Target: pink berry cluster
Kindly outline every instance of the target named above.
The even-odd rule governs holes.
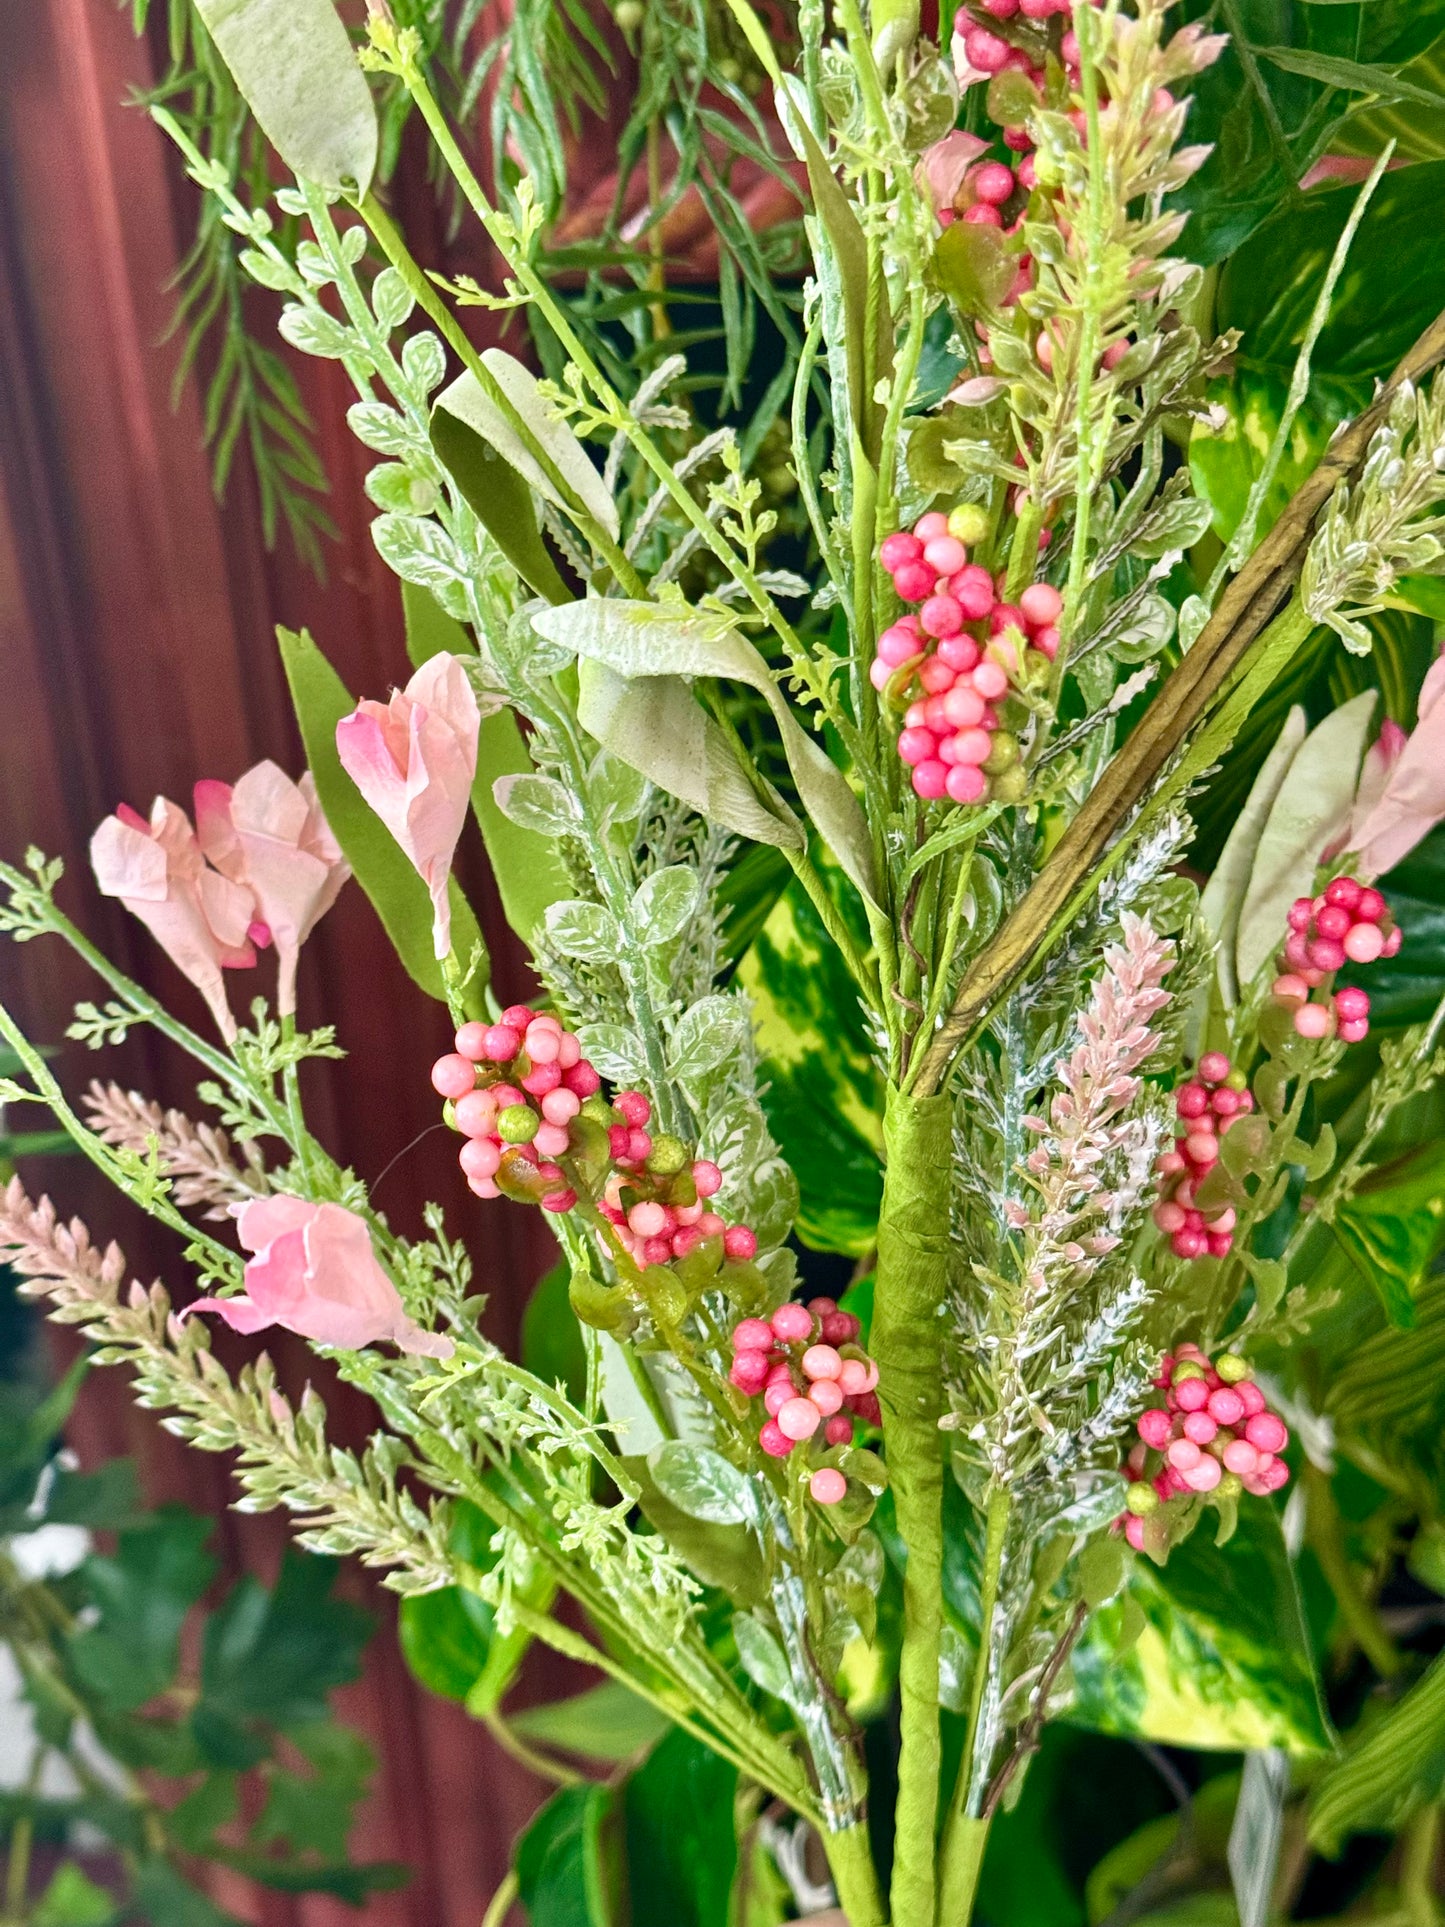
[[[970,74],[992,76],[1015,71],[1025,76],[1042,99],[1047,91],[1048,77],[1023,48],[1015,46],[982,17],[998,26],[1017,17],[1039,25],[1055,14],[1070,15],[1070,0],[978,0],[976,6],[959,8],[954,21],[955,40]],[[994,160],[984,160],[968,170],[954,210],[942,210],[939,217],[945,226],[956,216],[971,224],[1005,227],[1005,211],[1018,193],[1026,196],[1036,188],[1032,137],[1023,125],[1004,125],[1004,146],[1021,157],[1013,168]],[[1080,80],[1080,48],[1071,28],[1061,37],[1060,52],[1069,84],[1076,88]],[[1023,215],[1021,206],[1008,226],[1011,232]],[[1006,305],[1022,290],[1011,289]]]
[[[1335,1033],[1346,1044],[1362,1041],[1368,1035],[1370,1002],[1366,991],[1349,985],[1331,992],[1325,981],[1348,962],[1365,964],[1397,954],[1403,937],[1379,891],[1343,874],[1332,879],[1317,897],[1296,899],[1288,915],[1289,932],[1280,961],[1281,970],[1271,986],[1274,999],[1293,1010],[1294,1029],[1306,1039],[1323,1039]],[[1311,993],[1324,985],[1324,1000],[1314,1002]]]
[[[1001,586],[984,566],[968,562],[966,539],[980,540],[988,525],[977,505],[964,505],[949,515],[930,511],[909,531],[894,532],[881,543],[880,558],[900,599],[921,606],[898,619],[879,637],[869,679],[889,701],[907,705],[897,751],[911,769],[914,792],[927,801],[946,797],[957,804],[979,804],[990,795],[990,781],[1013,769],[1019,758],[1018,738],[1002,727],[997,707],[1017,678],[1027,678],[1031,661],[1041,664],[1057,655],[1062,598],[1053,586],[1036,582],[1022,591],[1017,606],[1000,601]]]
[[[805,1305],[789,1301],[767,1318],[746,1318],[733,1329],[731,1383],[748,1398],[761,1394],[767,1417],[758,1434],[762,1449],[780,1459],[820,1433],[825,1447],[849,1444],[854,1433],[850,1412],[875,1425],[881,1416],[876,1395],[879,1368],[856,1343],[861,1327],[856,1316],[839,1310],[834,1299],[819,1296]],[[833,1505],[843,1498],[847,1481],[837,1468],[822,1465],[811,1474],[810,1493],[819,1504]]]
[[[1233,1208],[1220,1208],[1207,1216],[1194,1201],[1197,1189],[1220,1158],[1220,1140],[1236,1118],[1252,1112],[1255,1103],[1243,1072],[1233,1070],[1228,1056],[1218,1051],[1202,1053],[1194,1077],[1177,1090],[1175,1103],[1182,1130],[1173,1147],[1155,1161],[1160,1195],[1152,1213],[1156,1226],[1170,1237],[1172,1252],[1181,1259],[1225,1256],[1231,1251],[1236,1214]]]
[[[507,1009],[496,1024],[464,1023],[455,1035],[456,1050],[437,1060],[432,1069],[432,1086],[449,1102],[450,1120],[465,1139],[458,1156],[472,1192],[487,1199],[506,1194],[560,1214],[575,1210],[579,1193],[556,1160],[569,1154],[591,1167],[599,1162],[608,1169],[596,1207],[615,1227],[619,1243],[641,1266],[664,1265],[687,1256],[710,1237],[721,1237],[724,1258],[739,1264],[757,1254],[757,1236],[744,1224],[727,1225],[706,1203],[722,1186],[722,1171],[711,1161],[694,1158],[678,1139],[650,1134],[651,1103],[643,1092],[625,1089],[609,1101],[601,1096],[601,1077],[582,1054],[578,1039],[554,1017],[520,1004]]]
[[[1121,1522],[1128,1542],[1137,1551],[1144,1546],[1144,1519],[1174,1499],[1208,1495],[1225,1500],[1244,1492],[1263,1497],[1287,1484],[1290,1469],[1280,1456],[1290,1439],[1286,1425],[1268,1406],[1244,1359],[1225,1351],[1212,1362],[1198,1346],[1186,1343],[1164,1358],[1154,1385],[1166,1394],[1163,1405],[1147,1408],[1138,1421],[1139,1440],[1127,1457],[1126,1468],[1132,1477]]]
[[[455,1033],[455,1050],[436,1060],[431,1073],[433,1088],[450,1103],[451,1122],[466,1138],[458,1158],[472,1192],[485,1199],[501,1195],[497,1180],[505,1160],[532,1166],[535,1177],[551,1183],[538,1199],[543,1209],[564,1214],[575,1207],[578,1195],[554,1160],[571,1148],[571,1124],[587,1101],[601,1090],[601,1077],[582,1054],[579,1040],[554,1017],[519,1004],[506,1009],[497,1023],[466,1022]]]

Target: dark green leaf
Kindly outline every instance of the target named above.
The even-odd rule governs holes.
[[[132,1892],[132,1903],[139,1918],[149,1927],[245,1927],[235,1917],[220,1910],[202,1893],[190,1884],[165,1860],[151,1857],[141,1864],[135,1875]]]
[[[344,1863],[356,1806],[366,1793],[375,1769],[374,1755],[358,1733],[325,1720],[312,1728],[299,1730],[294,1737],[314,1770],[304,1775],[274,1766],[267,1775],[267,1802],[251,1833],[252,1844],[262,1846],[284,1843],[293,1854],[314,1854],[324,1861]]]
[[[214,1557],[204,1549],[211,1524],[175,1507],[158,1511],[148,1525],[122,1534],[114,1557],[91,1556],[80,1570],[97,1614],[94,1622],[73,1633],[69,1643],[70,1662],[85,1688],[106,1706],[119,1710],[139,1708],[172,1682],[178,1661],[178,1643],[183,1620],[208,1586],[215,1569]]]
[[[326,1719],[326,1695],[336,1687],[360,1676],[362,1650],[371,1632],[371,1618],[359,1608],[330,1597],[337,1569],[331,1561],[288,1548],[274,1589],[269,1591],[249,1575],[242,1577],[206,1625],[201,1668],[203,1703],[237,1720],[262,1720],[275,1726],[307,1725]]]
[[[431,415],[430,436],[437,457],[452,476],[472,510],[514,568],[536,592],[555,604],[569,600],[568,591],[540,533],[531,487],[521,474],[455,408],[455,385],[440,397]]]
[[[570,1265],[564,1258],[543,1275],[534,1288],[523,1315],[521,1335],[521,1358],[526,1368],[548,1384],[562,1383],[572,1401],[580,1403],[585,1393],[587,1364],[581,1331],[569,1301]]]
[[[446,1000],[441,970],[433,952],[431,902],[425,885],[341,765],[335,742],[336,725],[356,707],[344,684],[306,631],[294,632],[278,626],[277,636],[307,759],[324,813],[358,881],[376,910],[401,961],[419,987],[442,1002]],[[453,948],[464,964],[482,940],[475,918],[454,879],[450,885]],[[481,984],[474,978],[466,993],[481,1015]]]
[[[57,1471],[47,1499],[45,1515],[47,1521],[104,1529],[118,1529],[131,1522],[138,1509],[138,1493],[134,1463],[126,1458],[105,1462],[92,1473],[82,1473],[63,1468]]]
[[[601,1785],[564,1788],[534,1818],[518,1844],[515,1863],[520,1897],[532,1927],[620,1927],[618,1830],[615,1794]]]
[[[196,8],[260,126],[293,173],[322,187],[363,196],[370,184],[377,158],[378,130],[370,93],[333,0],[196,0]]]
[[[402,1600],[399,1612],[399,1636],[403,1655],[412,1673],[430,1692],[463,1702],[485,1666],[496,1628],[492,1609],[471,1591],[457,1587],[447,1587],[423,1594],[409,1595]]]
[[[211,1772],[190,1792],[167,1812],[165,1823],[167,1832],[181,1852],[203,1855],[215,1832],[231,1822],[240,1807],[236,1775],[232,1771]]]
[[[626,1786],[625,1807],[632,1927],[728,1927],[730,1895],[738,1858],[734,1816],[738,1771],[685,1732],[675,1730],[667,1734]]]

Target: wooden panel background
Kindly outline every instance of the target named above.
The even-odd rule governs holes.
[[[0,847],[14,861],[30,841],[67,860],[61,902],[123,966],[201,1023],[201,1003],[118,905],[97,896],[84,854],[92,826],[122,798],[145,810],[157,791],[185,803],[196,777],[232,779],[265,755],[296,773],[303,763],[272,636],[275,623],[310,627],[355,692],[381,695],[406,673],[397,585],[371,546],[361,479],[371,459],[345,430],[346,382],[335,365],[295,358],[333,490],[330,506],[340,529],[324,587],[284,551],[264,551],[250,478],[239,472],[223,508],[213,500],[194,383],[171,408],[170,280],[195,214],[192,192],[165,140],[126,98],[155,79],[154,59],[117,0],[0,0],[0,586]],[[444,1133],[413,1140],[437,1119],[425,1069],[445,1040],[445,1013],[412,990],[357,890],[349,889],[306,949],[300,978],[302,1022],[336,1021],[348,1059],[304,1072],[309,1113],[340,1158],[373,1179],[399,1156],[377,1198],[402,1230],[419,1229],[421,1200],[440,1197],[470,1243],[497,1339],[513,1340],[526,1295],[553,1247],[537,1215],[467,1194]],[[543,1793],[456,1707],[430,1698],[409,1679],[391,1636],[392,1597],[353,1570],[342,1583],[382,1618],[363,1681],[341,1695],[343,1714],[370,1734],[382,1764],[356,1840],[365,1856],[403,1859],[414,1871],[407,1889],[372,1899],[361,1918],[375,1927],[474,1927],[506,1866],[511,1839]],[[101,1371],[86,1386],[74,1432],[83,1459],[133,1453],[152,1500],[180,1499],[213,1517],[226,1571],[274,1571],[284,1527],[227,1510],[233,1491],[224,1462],[183,1448],[131,1405],[121,1374]],[[75,1160],[35,1161],[24,1174],[104,1237],[119,1236],[138,1275],[177,1278],[174,1249]],[[57,944],[1,945],[0,992],[38,1040],[60,1041],[74,999],[95,993],[86,971]],[[190,1097],[185,1063],[141,1035],[97,1056],[67,1044],[57,1066],[71,1090],[98,1072],[182,1106]],[[228,1876],[213,1888],[219,1902],[265,1927],[332,1927],[360,1916],[330,1900],[263,1894]],[[503,997],[529,990],[518,948],[504,928],[477,846],[465,846],[461,870],[483,917]],[[432,194],[416,164],[402,171],[396,194],[413,242],[439,265],[479,272],[486,264],[457,253],[443,262]],[[374,1423],[366,1401],[342,1388],[328,1393],[337,1436],[355,1443]],[[586,1676],[534,1654],[519,1697],[574,1690]],[[273,1349],[290,1389],[300,1389],[314,1360],[284,1333]],[[223,1334],[217,1350],[233,1364],[246,1344]],[[275,311],[257,295],[259,325]]]

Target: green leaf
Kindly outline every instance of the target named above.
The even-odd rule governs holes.
[[[1335,1857],[1352,1832],[1397,1832],[1421,1805],[1438,1800],[1445,1789],[1445,1656],[1440,1656],[1404,1697],[1369,1728],[1361,1742],[1317,1784],[1309,1809],[1309,1839],[1322,1851]]]
[[[375,908],[402,963],[418,986],[438,1001],[447,1001],[441,968],[433,953],[431,904],[428,889],[341,765],[335,742],[336,725],[356,707],[344,684],[306,631],[294,632],[278,626],[277,637],[306,754],[321,806],[357,880]],[[483,942],[477,921],[454,879],[449,885],[454,953],[465,963]],[[486,974],[485,961],[479,979],[474,977],[464,996],[470,1014],[482,1015],[482,989]]]
[[[1207,393],[1210,406],[1222,418],[1217,427],[1196,419],[1187,450],[1191,477],[1197,495],[1209,505],[1214,532],[1227,543],[1243,517],[1251,490],[1264,468],[1287,403],[1287,382],[1268,374],[1242,371],[1228,379],[1212,382]],[[1255,531],[1262,540],[1323,454],[1335,424],[1334,418],[1305,406],[1296,416],[1279,466],[1261,504]]]
[[[196,8],[257,122],[291,171],[301,179],[360,198],[368,190],[377,160],[378,130],[370,90],[332,0],[195,0]]]
[[[1227,1004],[1232,1005],[1240,995],[1234,956],[1240,913],[1265,825],[1293,760],[1309,728],[1303,707],[1295,705],[1259,772],[1200,899],[1199,913],[1218,942],[1217,965]]]
[[[1383,102],[1357,109],[1339,129],[1333,143],[1336,151],[1371,156],[1378,154],[1389,140],[1395,141],[1397,157],[1416,161],[1445,159],[1445,101],[1440,109],[1425,108],[1413,101],[1409,103]],[[1445,37],[1396,72],[1395,80],[1440,95],[1445,87]]]
[[[738,1606],[760,1605],[767,1595],[767,1575],[754,1533],[742,1526],[713,1524],[698,1520],[669,1501],[653,1481],[646,1457],[626,1456],[623,1463],[639,1489],[639,1506],[644,1516],[704,1584],[721,1589]]]
[[[330,1596],[338,1568],[334,1561],[287,1548],[275,1587],[269,1591],[250,1575],[242,1576],[206,1625],[201,1664],[202,1703],[217,1713],[242,1721],[263,1721],[274,1726],[309,1725],[327,1718],[327,1694],[361,1675],[361,1654],[372,1629],[371,1617],[359,1608]]]
[[[740,1662],[747,1675],[765,1691],[789,1705],[794,1703],[796,1691],[786,1657],[776,1635],[753,1613],[739,1612],[733,1616],[732,1628]]]
[[[1074,1656],[1078,1696],[1070,1719],[1102,1731],[1191,1747],[1231,1750],[1278,1745],[1292,1752],[1326,1749],[1332,1744],[1292,1569],[1274,1508],[1259,1500],[1242,1506],[1237,1532],[1220,1548],[1204,1528],[1174,1547],[1162,1569],[1142,1557],[1131,1562],[1125,1597],[1098,1612]],[[1144,1629],[1127,1652],[1118,1651],[1129,1600],[1144,1612]]]
[[[1235,955],[1239,986],[1246,986],[1283,945],[1287,932],[1287,914],[1295,898],[1312,893],[1321,851],[1352,801],[1370,724],[1379,700],[1374,691],[1367,691],[1339,707],[1310,733],[1288,763],[1261,833],[1239,915]]]
[[[61,1467],[56,1472],[46,1500],[45,1518],[48,1523],[63,1523],[98,1529],[119,1529],[134,1522],[140,1505],[134,1462],[128,1459],[107,1460],[92,1473],[81,1473]]]
[[[712,821],[758,844],[801,850],[805,843],[804,830],[786,804],[772,792],[765,802],[747,776],[722,729],[701,708],[688,684],[679,676],[647,675],[628,680],[598,661],[580,663],[578,717],[584,729],[616,757]]]
[[[968,318],[982,318],[996,313],[1017,272],[1018,256],[997,230],[956,220],[943,231],[934,248],[934,267],[940,285],[960,314]]]
[[[314,1770],[302,1775],[274,1765],[267,1776],[267,1802],[251,1833],[251,1844],[263,1846],[285,1843],[293,1854],[313,1854],[324,1860],[344,1864],[356,1807],[367,1791],[376,1769],[375,1755],[360,1734],[329,1720],[294,1730],[290,1737]]]
[[[547,1384],[561,1383],[574,1403],[580,1403],[585,1395],[587,1362],[581,1331],[571,1308],[569,1294],[571,1271],[569,1261],[564,1258],[546,1272],[532,1291],[523,1314],[521,1330],[521,1359],[524,1366]]]
[[[539,1812],[519,1841],[515,1863],[519,1895],[532,1927],[620,1927],[624,1916],[619,1904],[616,1797],[610,1788],[590,1784],[562,1789]]]
[[[535,616],[533,625],[541,635],[631,681],[658,675],[705,676],[740,681],[761,694],[773,712],[801,801],[851,881],[869,901],[877,901],[871,842],[861,807],[843,775],[797,721],[759,651],[738,630],[731,618],[678,605],[657,605],[612,598],[592,598]]]
[[[764,929],[738,969],[738,983],[749,995],[761,1064],[762,1103],[771,1130],[800,1184],[798,1235],[811,1247],[861,1258],[875,1245],[882,1192],[882,1085],[861,1005],[850,973],[805,891],[795,882],[780,898]]]
[[[494,786],[513,777],[521,778],[532,772],[531,760],[513,711],[504,708],[485,718],[481,725],[473,803],[508,923],[526,943],[532,943],[550,906],[573,892],[574,885],[552,839],[512,822],[497,805]]]
[[[495,1632],[495,1618],[491,1608],[468,1589],[454,1586],[406,1596],[399,1605],[398,1627],[401,1650],[408,1668],[426,1689],[444,1698],[463,1702],[486,1665]]]
[[[1372,1171],[1336,1213],[1330,1229],[1358,1271],[1376,1292],[1391,1323],[1403,1327],[1416,1323],[1416,1297],[1445,1236],[1445,1159],[1437,1145],[1424,1145],[1418,1152]]]
[[[89,1879],[74,1863],[66,1862],[61,1864],[28,1916],[31,1927],[106,1927],[117,1918],[117,1907],[113,1898]]]
[[[715,1525],[743,1525],[751,1513],[746,1477],[719,1453],[705,1446],[669,1439],[648,1454],[648,1465],[657,1488],[670,1503],[691,1517]]]
[[[212,1524],[174,1506],[154,1513],[145,1526],[121,1534],[114,1556],[92,1555],[79,1570],[96,1617],[69,1637],[70,1662],[81,1683],[103,1706],[119,1712],[137,1709],[170,1685],[178,1665],[180,1632],[186,1616],[205,1591],[215,1571],[215,1558],[204,1549]]]
[[[142,1863],[135,1874],[131,1898],[136,1917],[146,1923],[146,1927],[245,1927],[235,1917],[219,1909],[202,1893],[192,1886],[164,1859],[151,1858]]]
[[[1258,55],[1284,70],[1348,91],[1372,94],[1387,102],[1403,102],[1435,109],[1445,109],[1445,95],[1435,88],[1421,85],[1386,67],[1318,53],[1309,50],[1280,47],[1262,47],[1255,50]]]
[[[529,1708],[509,1716],[509,1724],[526,1739],[588,1759],[619,1763],[632,1759],[661,1738],[671,1728],[668,1719],[649,1702],[616,1681],[610,1680],[574,1697]]]
[[[570,595],[541,535],[530,484],[456,405],[468,396],[456,392],[463,382],[477,386],[470,372],[440,395],[430,418],[429,434],[435,455],[451,475],[469,506],[512,566],[532,589],[553,603],[563,603]]]
[[[498,348],[488,348],[480,360],[493,386],[489,388],[469,369],[439,395],[435,409],[458,423],[547,501],[570,516],[578,506],[615,541],[619,532],[618,512],[611,495],[583,445],[567,423],[554,417],[551,404],[542,397],[536,377],[513,357]],[[560,489],[531,449],[538,448],[562,482]],[[508,413],[508,406],[525,431],[525,440]],[[475,461],[470,472],[481,480]],[[433,415],[433,437],[437,428],[437,413]],[[561,585],[554,566],[550,575]]]
[[[239,1809],[238,1783],[235,1772],[222,1770],[210,1773],[166,1814],[165,1823],[167,1834],[184,1853],[203,1854],[215,1833],[234,1819]]]
[[[624,1800],[632,1927],[729,1927],[731,1893],[739,1856],[734,1814],[738,1770],[688,1734],[674,1728],[660,1741],[645,1764],[627,1782]]]

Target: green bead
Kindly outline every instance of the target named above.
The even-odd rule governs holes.
[[[1234,1500],[1241,1496],[1244,1490],[1241,1478],[1235,1473],[1225,1472],[1211,1495],[1216,1504],[1225,1501]]]
[[[499,1137],[505,1142],[513,1144],[531,1143],[540,1125],[540,1119],[530,1107],[524,1104],[506,1106],[498,1115],[496,1126]]]
[[[1139,1517],[1146,1517],[1158,1508],[1160,1501],[1158,1494],[1154,1487],[1146,1482],[1135,1482],[1129,1486],[1126,1496],[1126,1506],[1131,1513]]]
[[[1175,1366],[1173,1373],[1173,1383],[1177,1384],[1189,1379],[1202,1379],[1206,1377],[1205,1369],[1193,1360],[1185,1360]]]
[[[948,534],[970,547],[984,540],[990,531],[991,523],[987,510],[979,503],[963,503],[955,507],[949,514],[947,520]]]
[[[645,1162],[645,1168],[656,1176],[672,1176],[683,1170],[692,1160],[687,1146],[679,1139],[666,1133],[653,1138],[652,1149]]]
[[[986,774],[992,776],[1001,774],[1017,763],[1020,756],[1020,746],[1018,738],[1011,731],[1000,729],[993,734],[990,752],[982,767]]]
[[[591,1119],[606,1128],[618,1124],[619,1119],[610,1102],[598,1092],[584,1100],[579,1115]]]
[[[1238,1092],[1244,1092],[1248,1087],[1248,1075],[1244,1069],[1235,1066],[1229,1073],[1225,1080],[1225,1087]]]
[[[1250,1368],[1246,1360],[1235,1354],[1226,1352],[1219,1355],[1214,1362],[1214,1368],[1223,1382],[1227,1384],[1237,1384],[1250,1377]]]

